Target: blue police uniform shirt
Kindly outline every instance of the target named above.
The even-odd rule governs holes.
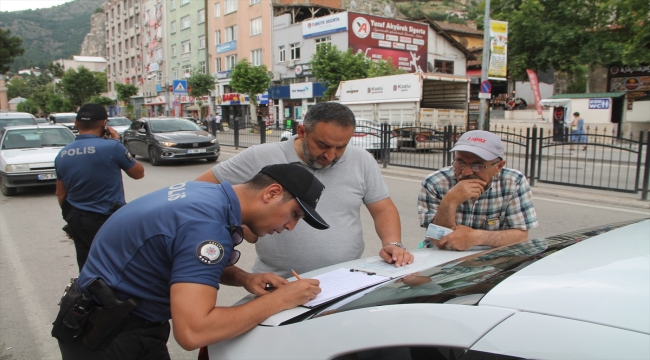
[[[132,312],[150,321],[163,321],[171,318],[170,305],[170,286],[178,282],[197,283],[219,288],[220,277],[228,262],[233,247],[230,231],[230,225],[241,226],[241,210],[239,201],[231,185],[226,182],[219,185],[205,182],[190,181],[159,190],[134,200],[118,210],[104,224],[95,237],[87,260],[78,278],[78,283],[81,291],[88,293],[86,289],[91,280],[100,276],[123,299],[135,296],[143,300]]]
[[[111,214],[110,207],[113,203],[125,204],[125,198],[121,170],[128,170],[137,163],[121,143],[115,139],[104,139],[91,134],[77,135],[76,140],[64,147],[57,156],[55,163],[57,179],[61,180],[67,189],[67,201],[77,209],[104,214]]]

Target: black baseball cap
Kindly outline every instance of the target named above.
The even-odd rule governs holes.
[[[96,104],[84,104],[79,110],[76,117],[76,121],[89,121],[106,120],[108,117],[107,113],[104,107],[100,105]]]
[[[265,166],[260,172],[274,179],[285,189],[294,196],[299,204],[305,212],[304,220],[311,226],[320,230],[327,229],[330,227],[315,210],[315,208],[325,187],[312,173],[303,167],[297,164],[277,164]]]

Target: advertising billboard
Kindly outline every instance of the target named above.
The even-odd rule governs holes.
[[[508,23],[503,21],[490,20],[490,50],[489,59],[488,78],[492,79],[505,81],[507,76],[507,54],[508,32]]]
[[[326,16],[306,20],[302,22],[303,39],[312,38],[340,32],[348,31],[348,12],[342,12]]]
[[[426,71],[428,30],[429,25],[351,12],[348,16],[348,37],[349,47],[355,52],[362,52],[366,57],[376,60],[387,60],[391,58],[394,65],[398,68],[409,72]]]
[[[421,78],[419,74],[404,74],[398,75],[345,81],[340,82],[337,94],[341,103],[346,104],[369,102],[419,101],[421,96]]]

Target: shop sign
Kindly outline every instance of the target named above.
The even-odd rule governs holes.
[[[217,80],[222,80],[230,78],[232,74],[232,70],[228,70],[224,71],[221,71],[217,72]]]
[[[305,82],[307,83],[290,84],[290,99],[296,99],[313,98],[313,82]]]
[[[603,98],[601,99],[589,99],[589,109],[609,109],[610,105],[610,99],[608,98]]]
[[[302,28],[303,38],[313,38],[335,33],[347,31],[348,29],[348,13],[346,12],[339,13],[307,20],[302,22]]]
[[[349,46],[355,54],[360,52],[372,60],[386,60],[390,57],[394,65],[398,68],[412,73],[426,71],[428,31],[428,25],[425,24],[350,12],[348,16],[348,38]]]
[[[404,74],[392,76],[364,79],[349,81],[342,81],[336,94],[340,99],[342,103],[346,103],[365,102],[370,101],[374,102],[403,101],[419,101],[421,93],[421,79],[419,74]]]
[[[218,101],[216,102],[224,106],[231,105],[241,105],[249,102],[249,98],[246,96],[242,94],[236,93],[229,93],[221,95],[221,102]]]
[[[159,71],[160,69],[159,64],[156,62],[152,63],[151,62],[148,66],[149,72]]]
[[[145,98],[145,104],[154,105],[162,105],[166,103],[166,99],[164,95],[160,95],[162,96],[151,97],[149,98]]]
[[[231,51],[236,50],[236,41],[231,41],[229,42],[224,43],[217,45],[216,46],[216,52],[217,54]]]
[[[303,64],[297,64],[294,70],[296,78],[297,77],[302,77],[311,76],[312,74],[312,70],[311,66],[307,63]]]

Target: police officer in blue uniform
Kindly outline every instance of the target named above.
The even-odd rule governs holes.
[[[191,350],[240,335],[275,313],[303,304],[316,296],[320,291],[318,280],[304,279],[291,282],[272,273],[251,274],[233,266],[239,258],[240,252],[234,249],[243,239],[242,224],[258,236],[294,229],[301,218],[316,229],[326,229],[330,226],[314,211],[324,187],[311,172],[296,164],[279,164],[265,167],[254,178],[243,184],[236,185],[189,181],[156,191],[132,201],[110,217],[97,234],[87,262],[79,276],[62,299],[61,308],[51,334],[58,339],[63,359],[170,359],[166,345],[170,330],[169,319],[173,320],[175,340],[185,349]],[[260,297],[236,307],[215,307],[219,285],[242,286]],[[269,293],[268,284],[276,289]]]
[[[130,178],[139,179],[144,177],[144,166],[136,161],[119,141],[119,134],[111,127],[107,126],[108,116],[103,106],[95,104],[86,104],[80,108],[75,121],[79,134],[74,141],[62,149],[55,160],[55,166],[57,178],[56,193],[64,218],[67,223],[66,231],[73,240],[76,248],[78,268],[80,272],[85,262],[95,234],[110,215],[125,203],[122,175],[122,169]]]

